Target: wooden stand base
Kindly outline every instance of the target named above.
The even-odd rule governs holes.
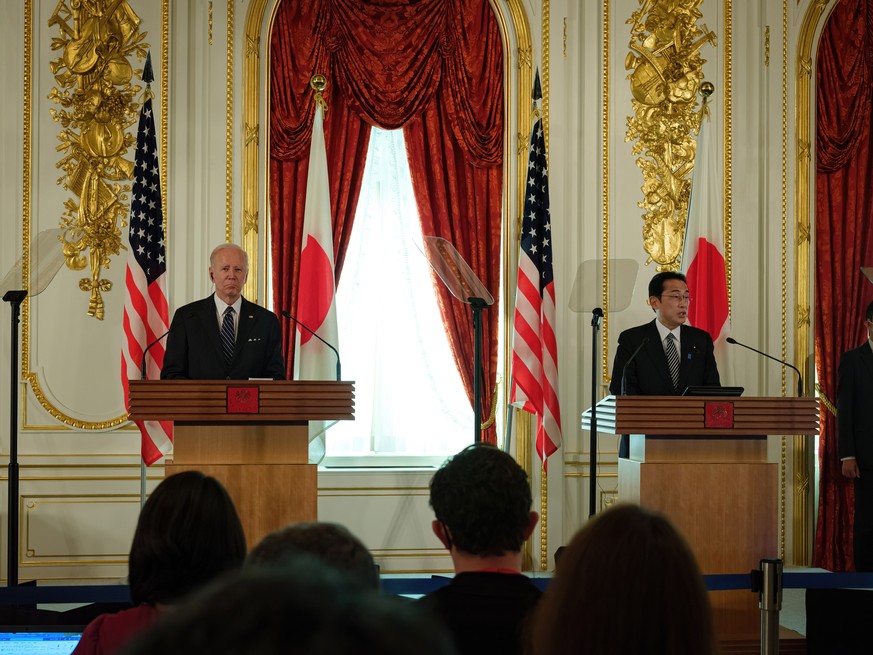
[[[662,513],[669,517],[689,543],[704,574],[744,573],[758,568],[761,559],[778,557],[778,465],[765,462],[653,462],[619,459],[619,500],[625,502],[631,502]],[[710,592],[717,635],[720,640],[754,638],[759,635],[760,616],[757,604],[757,594],[745,590]]]
[[[167,475],[189,470],[198,470],[221,481],[234,502],[244,529],[249,549],[257,544],[265,535],[290,523],[317,520],[317,466],[308,464],[308,431],[307,426],[269,425],[188,425],[176,423],[174,438],[174,459],[165,466]]]
[[[206,465],[178,464],[166,465],[166,474],[170,475],[187,470],[198,470],[219,480],[226,488],[236,507],[246,535],[247,545],[250,549],[269,533],[291,523],[317,520],[317,466],[308,464],[290,465]]]

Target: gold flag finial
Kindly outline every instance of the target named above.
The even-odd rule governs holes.
[[[322,108],[325,114],[328,110],[328,105],[322,96],[327,84],[327,80],[326,76],[320,73],[312,74],[310,81],[310,86],[316,93],[315,100]]]

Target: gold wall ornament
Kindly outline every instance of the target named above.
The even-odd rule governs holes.
[[[703,77],[702,66],[705,61],[698,52],[706,42],[715,45],[716,37],[705,25],[696,25],[702,15],[698,8],[703,0],[643,0],[641,9],[633,12],[627,22],[631,25],[631,40],[625,62],[631,89],[634,114],[627,119],[626,141],[634,141],[632,153],[641,156],[635,160],[643,175],[643,199],[637,205],[644,210],[643,245],[649,256],[647,263],[654,261],[659,271],[679,269],[690,191],[690,179],[696,148],[695,133],[699,130],[700,116],[697,110],[697,92]]]
[[[134,97],[141,88],[130,83],[134,74],[129,59],[132,54],[144,59],[149,45],[143,42],[147,32],[139,33],[140,19],[125,0],[60,0],[48,23],[49,27],[58,27],[61,35],[52,40],[51,49],[62,53],[49,64],[58,85],[47,96],[62,108],[49,110],[53,119],[61,124],[58,151],[65,154],[55,166],[65,173],[57,182],[75,195],[64,203],[60,225],[65,231],[60,237],[67,267],[77,271],[89,267],[90,276],[79,280],[79,288],[90,293],[88,315],[102,320],[104,315],[103,294],[112,288],[111,281],[101,278],[102,269],[110,267],[110,255],[117,255],[122,247],[121,228],[126,226],[128,193],[135,164],[125,157],[137,138],[127,130],[135,122],[139,106]]]

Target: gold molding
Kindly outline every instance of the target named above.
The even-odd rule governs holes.
[[[610,0],[603,0],[603,13],[602,36],[603,47],[602,56],[602,123],[601,127],[602,151],[602,191],[601,200],[602,222],[602,258],[603,262],[602,299],[603,314],[601,336],[602,370],[601,375],[602,387],[610,382],[609,359],[609,265],[610,237],[609,203],[610,183],[609,115],[610,109],[609,97],[610,83],[609,33],[610,15]]]
[[[233,241],[233,130],[234,67],[234,10],[235,0],[227,0],[226,73],[226,122],[225,126],[226,136],[225,193],[225,240],[229,243]],[[257,280],[257,257],[249,256],[250,279]],[[256,302],[256,295],[250,297]],[[258,248],[255,248],[255,256]]]
[[[788,20],[787,13],[787,0],[782,0],[782,33],[781,104],[780,113],[782,126],[781,135],[780,193],[781,255],[780,287],[781,293],[781,358],[787,361],[787,236],[788,214],[787,195],[788,155],[788,124],[787,101],[788,62],[787,39]],[[786,530],[787,514],[786,509],[787,487],[787,437],[781,436],[780,441],[780,545],[779,553],[780,558],[784,558],[786,549]],[[781,372],[781,392],[784,397],[786,390],[786,372],[784,366]],[[795,503],[792,520],[795,526],[794,537],[797,536],[797,507]],[[792,563],[796,562],[799,544],[794,542],[793,548],[794,558]]]
[[[33,163],[33,125],[32,121],[33,97],[32,77],[33,71],[33,0],[24,0],[23,70],[22,191],[22,277],[25,287],[29,287],[30,273],[30,245],[32,230],[32,205],[31,200],[33,181],[31,171]],[[21,430],[27,430],[27,386],[29,385],[36,400],[50,416],[66,426],[81,430],[105,430],[114,428],[127,422],[127,413],[101,421],[85,421],[74,418],[53,405],[42,388],[37,374],[30,370],[30,298],[26,297],[21,306],[21,348],[20,371],[21,384],[24,391],[20,396]],[[161,69],[162,77],[161,120],[162,132],[160,142],[162,169],[162,193],[166,204],[167,183],[168,74],[169,28],[169,0],[161,0],[162,29],[161,44],[162,54]],[[59,426],[44,426],[48,430],[65,429]],[[164,216],[166,234],[167,211]]]
[[[795,321],[794,362],[808,379],[812,379],[808,370],[811,332],[810,318],[811,272],[813,265],[814,251],[811,247],[812,203],[811,191],[815,173],[812,163],[809,146],[813,141],[813,48],[819,28],[836,5],[828,0],[817,0],[810,4],[802,21],[797,40],[795,91],[795,146],[799,154],[795,158],[795,256],[796,268],[794,284],[796,313]],[[808,506],[810,501],[809,441],[805,437],[794,437],[793,442],[795,476],[793,523],[793,564],[806,565],[810,560],[810,526]],[[783,0],[783,123],[787,122],[787,46],[785,33],[787,29],[787,0]],[[785,160],[783,179],[787,179],[787,133],[783,153]],[[787,207],[787,182],[783,182],[783,207]],[[783,326],[788,322],[785,318],[787,310],[783,308]],[[785,372],[783,368],[783,390],[785,385]],[[783,216],[787,216],[787,210],[783,208]],[[782,353],[785,360],[786,345]]]
[[[724,150],[723,161],[724,168],[723,189],[723,216],[724,250],[726,283],[729,311],[732,306],[732,156],[732,119],[733,73],[732,68],[733,24],[732,5],[734,0],[724,0],[723,93]]]
[[[542,0],[542,24],[541,28],[542,48],[542,89],[543,97],[542,114],[544,138],[547,165],[549,165],[550,97],[550,0]],[[548,500],[549,493],[548,486],[549,476],[545,461],[541,465],[540,512],[540,520],[539,524],[540,536],[540,555],[539,560],[540,570],[544,571],[548,570],[548,527],[549,523]],[[521,179],[526,176],[520,172],[528,170],[524,167],[519,169],[518,184],[527,183]]]
[[[265,107],[268,101],[269,77],[261,83],[261,31],[265,18],[268,0],[254,0],[249,6],[246,18],[244,37],[246,45],[243,56],[242,109],[242,122],[244,133],[242,148],[242,176],[241,183],[242,205],[240,246],[248,253],[250,272],[244,291],[245,296],[255,302],[259,302],[258,286],[260,261],[258,257],[258,236],[260,232],[262,218],[259,211],[260,173],[260,158],[261,97]],[[276,0],[273,4],[263,48],[269,48],[269,41],[276,9],[280,0]],[[269,176],[269,165],[268,138],[264,141],[265,179]],[[268,120],[264,125],[264,130],[269,129]],[[265,248],[265,258],[269,256],[269,251]],[[265,279],[265,293],[269,281]],[[270,203],[266,198],[265,207]]]
[[[30,273],[31,207],[32,125],[32,79],[33,21],[32,0],[25,0],[24,17],[23,57],[24,61],[23,80],[23,107],[22,118],[23,124],[22,165],[22,278],[23,286],[29,287]],[[21,306],[21,349],[20,375],[23,379],[29,367],[29,312],[30,298],[26,296]],[[22,406],[26,404],[22,393]]]
[[[160,173],[163,210],[165,252],[170,252],[168,222],[169,209],[168,202],[168,144],[169,106],[168,102],[169,94],[169,0],[162,0],[161,24],[161,94],[160,103],[161,113],[160,117],[161,135],[159,146],[161,167]]]

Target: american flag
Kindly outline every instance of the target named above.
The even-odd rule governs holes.
[[[558,389],[557,345],[555,335],[555,297],[547,165],[542,123],[539,119],[534,124],[531,136],[527,182],[527,194],[524,203],[514,325],[510,403],[537,416],[536,449],[543,462],[558,449],[562,441]]]
[[[169,316],[166,288],[166,254],[164,241],[162,204],[157,146],[151,96],[148,85],[153,79],[149,54],[144,68],[143,81],[147,83],[146,100],[141,109],[138,128],[134,178],[129,220],[129,247],[125,281],[126,291],[123,320],[124,340],[121,361],[121,375],[126,406],[129,410],[129,379],[140,379],[143,350],[168,330]],[[142,435],[142,459],[149,466],[169,452],[172,445],[172,421],[146,421],[137,423]],[[145,370],[146,379],[158,379],[163,364],[165,344],[159,341],[148,352]]]

